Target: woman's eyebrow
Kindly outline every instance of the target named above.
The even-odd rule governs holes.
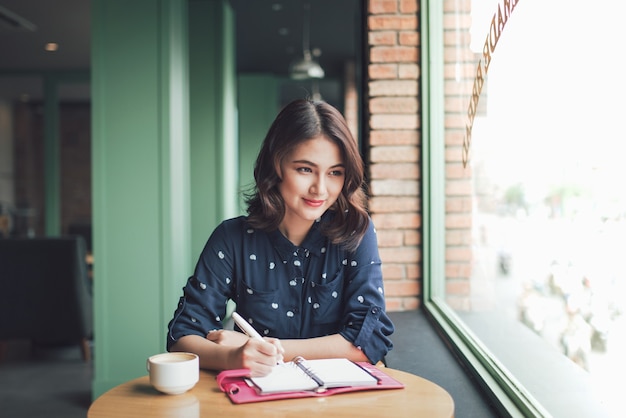
[[[304,164],[316,167],[319,165],[311,161],[302,159],[304,160],[296,160],[292,161],[292,163],[297,164]],[[341,163],[338,163],[329,167],[330,169],[337,168],[345,168],[345,164]]]

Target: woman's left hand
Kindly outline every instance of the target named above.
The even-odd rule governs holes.
[[[211,331],[207,334],[206,339],[211,341],[219,345],[238,347],[244,345],[249,338],[248,336],[240,332],[229,330],[225,330],[215,330]]]

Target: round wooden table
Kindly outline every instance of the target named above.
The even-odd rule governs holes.
[[[441,387],[427,380],[412,374],[389,368],[381,368],[384,372],[405,385],[404,389],[377,390],[341,394],[325,397],[270,401],[237,405],[232,403],[226,395],[219,390],[214,373],[201,370],[199,381],[193,389],[181,395],[167,395],[159,393],[150,385],[148,376],[141,377],[117,386],[96,399],[89,409],[88,418],[172,417],[181,418],[192,418],[224,416],[230,418],[247,417],[260,418],[265,416],[278,417],[307,417],[316,415],[322,418],[335,417],[407,417],[450,418],[454,416],[454,403],[452,397]]]

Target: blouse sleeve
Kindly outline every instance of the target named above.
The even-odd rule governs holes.
[[[232,280],[234,268],[233,237],[238,235],[226,231],[226,227],[224,223],[218,226],[210,237],[201,254],[195,269],[194,275],[188,279],[173,317],[168,326],[167,350],[180,338],[187,335],[197,335],[205,337],[209,331],[223,328],[222,321],[226,313],[226,305],[232,294]],[[230,234],[230,240],[226,239]]]
[[[369,227],[358,249],[353,253],[349,253],[349,258],[345,262],[348,273],[345,291],[345,328],[339,333],[365,353],[371,363],[375,363],[383,359],[386,354],[392,349],[393,345],[389,337],[394,331],[394,327],[385,310],[385,300],[381,264],[374,225],[370,219]]]

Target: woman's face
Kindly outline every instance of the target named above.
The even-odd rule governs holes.
[[[340,149],[334,142],[324,136],[319,136],[299,144],[284,160],[277,171],[282,180],[278,187],[285,203],[285,215],[280,225],[284,228],[308,227],[330,207],[334,204],[340,194],[344,184],[345,176],[345,168]]]

